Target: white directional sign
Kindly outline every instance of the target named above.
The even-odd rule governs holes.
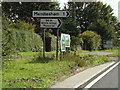
[[[60,19],[41,19],[40,22],[40,27],[43,28],[60,28],[60,27],[62,23]]]
[[[33,11],[32,13],[34,18],[35,17],[67,17],[71,14],[67,11],[62,11],[58,10],[60,11]]]

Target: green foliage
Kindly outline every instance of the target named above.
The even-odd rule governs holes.
[[[98,33],[97,34],[101,35],[101,37],[103,40],[107,40],[116,39],[115,28],[115,27],[110,24],[109,24],[103,20],[99,19],[97,19],[97,21],[90,25],[89,28],[89,29],[94,31]]]
[[[80,56],[76,55],[67,54],[64,59],[63,61],[55,61],[53,57],[49,58],[45,58],[45,59],[41,57],[36,58],[32,59],[25,59],[17,60],[13,61],[7,60],[3,62],[2,82],[3,88],[45,88],[58,82],[59,81],[61,76],[66,75],[70,75],[71,73],[70,69],[73,67],[77,67],[78,66],[80,67],[93,66],[106,62],[110,61],[110,59],[108,57],[95,55],[84,55]]]
[[[55,51],[56,49],[56,36],[52,35],[50,36],[51,38],[51,51]],[[59,45],[59,47],[60,47],[60,46]]]
[[[112,54],[106,55],[109,57],[120,57],[120,54],[117,52]]]
[[[84,41],[83,48],[86,50],[91,50],[89,51],[93,50],[96,50],[100,48],[101,43],[101,39],[100,35],[99,35],[92,31],[86,31],[82,33],[83,43]]]
[[[2,7],[3,13],[1,14],[6,15],[8,15],[10,20],[16,20],[17,18],[23,20],[30,22],[34,22],[33,18],[32,17],[32,13],[30,13],[34,10],[59,10],[60,9],[59,4],[57,1],[55,2],[4,2],[2,3]],[[18,17],[15,16],[18,15]]]
[[[68,32],[69,30],[73,29],[72,31],[73,34],[75,32],[75,33],[78,33],[75,28],[76,26],[80,26],[80,30],[82,32],[86,31],[86,30],[92,30],[92,31],[95,31],[98,34],[101,35],[101,38],[106,40],[107,39],[110,40],[110,39],[114,39],[116,37],[116,34],[115,34],[115,27],[114,27],[117,22],[117,17],[113,16],[113,10],[110,5],[104,4],[102,2],[98,1],[98,2],[75,2],[74,4],[73,2],[68,2],[68,4],[65,6],[65,8],[63,9],[68,10],[70,12],[70,17],[69,17],[70,19],[68,19],[65,21],[65,23],[69,23],[72,22],[71,24],[73,25],[64,25],[64,28],[66,28],[65,30],[63,28],[64,32]],[[76,21],[75,23],[74,21]],[[74,22],[74,24],[72,24]],[[68,30],[67,28],[69,28]],[[73,29],[74,26],[74,29]],[[73,35],[74,36],[75,34]],[[70,28],[72,28],[70,29]],[[80,32],[79,32],[80,33]]]
[[[3,32],[2,37],[3,37],[2,42],[2,55],[4,56],[9,54],[9,55],[14,53],[16,49],[15,47],[15,43],[13,42],[15,42],[15,38],[12,36],[14,36],[14,32],[9,30],[3,30],[2,34]]]
[[[87,65],[92,65],[93,66],[101,64],[107,62],[111,61],[110,58],[109,58],[105,56],[96,55],[92,55],[88,54],[89,55],[82,56],[83,59],[87,61]]]
[[[36,26],[31,23],[26,23],[25,21],[17,20],[17,21],[11,24],[10,25],[11,28],[16,28],[18,30],[30,31],[34,31],[35,27]]]
[[[71,49],[72,49],[76,50],[76,46],[82,44],[83,44],[83,42],[82,38],[77,37],[73,36],[71,38]]]
[[[60,10],[59,3],[56,1],[52,2],[3,2],[2,5],[2,15],[4,16],[8,16],[9,20],[12,21],[17,21],[18,19],[23,20],[26,22],[28,22],[36,25],[36,27],[35,32],[38,33],[41,31],[40,24],[40,18],[36,18],[32,17],[32,11],[35,10]]]
[[[67,18],[63,19],[62,18],[63,23],[61,27],[61,32],[63,33],[70,34],[70,36],[74,36],[78,37],[80,33],[80,29],[75,28],[78,27],[76,25],[76,21],[70,17]]]
[[[40,36],[36,34],[35,34],[33,30],[35,26],[31,24],[27,23],[23,21],[18,20],[16,23],[12,22],[11,22],[4,17],[3,18],[3,24],[2,37],[3,35],[2,42],[2,47],[3,45],[2,54],[3,56],[10,55],[11,55],[17,52],[33,51],[34,52],[39,51],[37,52],[42,51],[42,40]]]
[[[68,54],[64,54],[63,58],[64,56],[64,60],[71,61],[77,62],[76,63],[76,65],[80,67],[86,66],[87,64],[85,60],[84,59],[80,59],[79,55],[75,55],[67,53]]]
[[[74,45],[79,45],[80,43],[84,43],[83,42],[82,38],[77,37],[73,36],[71,38],[71,44]]]
[[[95,52],[114,52],[118,53],[118,50],[101,50],[97,51],[92,51]]]
[[[3,55],[7,55],[12,54],[16,52],[25,52],[29,51],[38,52],[42,51],[42,41],[41,37],[33,32],[24,31],[20,31],[12,29],[8,29],[10,30],[4,30],[3,33],[3,37],[4,35],[3,40]]]
[[[80,67],[91,66],[99,65],[100,64],[111,61],[110,58],[106,57],[108,56],[93,55],[90,54],[86,55],[82,55],[78,56],[80,55],[75,55],[67,53],[65,54],[64,54],[63,58],[64,56],[64,60],[71,61],[72,61],[76,62],[76,65]]]

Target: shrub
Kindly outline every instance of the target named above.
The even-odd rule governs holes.
[[[92,55],[91,54],[79,56],[80,55],[74,55],[68,53],[64,54],[64,57],[63,55],[64,60],[70,61],[68,60],[76,62],[76,65],[80,67],[89,66],[93,66],[101,64],[106,62],[111,61],[110,58],[106,57],[106,56]]]
[[[79,57],[79,55],[74,55],[67,53],[68,54],[64,54],[64,57],[63,55],[64,60],[68,60],[76,62],[76,65],[80,67],[86,66],[87,65],[86,61],[82,58]]]
[[[2,40],[3,46],[3,55],[9,55],[14,53],[18,51],[19,52],[25,52],[29,51],[36,52],[42,51],[42,41],[41,37],[33,32],[23,31],[24,30],[19,31],[14,29],[9,29],[7,30],[3,30],[3,42]]]
[[[83,42],[82,38],[77,37],[73,36],[71,38],[71,48],[72,50],[76,50],[77,48],[76,49],[77,45],[83,44]]]
[[[85,55],[83,58],[87,61],[87,65],[93,65],[93,66],[97,65],[110,61],[110,58],[109,58],[105,56],[96,55],[92,55],[88,54],[89,55]]]
[[[99,35],[92,31],[86,31],[82,33],[83,43],[84,41],[83,45],[83,49],[93,51],[91,50],[96,50],[100,48],[101,43],[101,39],[100,35]]]
[[[12,22],[11,22],[4,17],[3,18],[3,22],[2,35],[3,39],[2,37],[2,54],[3,56],[10,55],[17,52],[22,52],[31,51],[35,52],[38,51],[42,51],[42,40],[40,36],[36,34],[35,34],[33,30],[35,26],[29,23],[27,23],[23,21],[18,20],[16,23]]]

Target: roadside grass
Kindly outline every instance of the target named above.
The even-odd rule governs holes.
[[[69,76],[76,71],[72,71],[72,69],[78,67],[76,68],[91,67],[100,64],[110,61],[110,59],[109,58],[105,56],[91,55],[72,55],[70,54],[63,57],[65,58],[61,61],[57,61],[53,59],[55,58],[50,58],[46,57],[45,59],[41,57],[34,58],[30,59],[12,60],[7,60],[3,61],[3,66],[2,81],[3,88],[45,88],[50,86],[60,81],[62,76]]]
[[[76,52],[74,51],[69,51],[72,53],[89,53],[91,51],[83,50],[77,50]]]
[[[46,54],[55,54],[56,52],[57,51],[54,51],[50,52],[46,52]]]
[[[79,50],[75,52],[78,53],[84,53],[97,52],[118,52],[118,50],[103,50],[91,51],[83,50]],[[73,53],[74,53],[74,51],[70,51]]]
[[[94,52],[118,52],[118,50],[100,50],[98,51],[91,51]]]
[[[109,57],[105,56],[95,55],[89,54],[84,57],[83,58],[87,61],[87,65],[92,66],[94,66],[102,64],[108,62],[112,61],[111,60]]]
[[[6,59],[9,58],[19,58],[23,57],[36,56],[42,56],[43,52],[20,52],[17,54],[15,54],[11,56],[4,56],[2,57]],[[118,50],[106,50],[92,51],[83,50],[79,50],[77,51],[75,52],[77,53],[83,53],[96,52],[111,52],[118,53]],[[56,51],[52,51],[50,52],[45,52],[46,55],[54,55],[55,57]],[[110,55],[113,56],[119,56],[116,54],[112,54],[114,55]],[[75,53],[74,51],[70,51],[71,53]]]
[[[32,56],[40,54],[40,52],[19,52],[20,55],[24,57],[27,56]]]
[[[4,56],[3,58],[7,59],[8,58],[19,58],[23,57],[36,56],[42,56],[42,53],[44,52],[20,52],[17,54],[15,54],[11,56]],[[51,51],[53,52],[45,52],[46,55],[52,54],[50,55],[55,54],[55,51]]]
[[[0,89],[2,89],[2,70],[0,70]]]
[[[115,52],[115,53],[107,55],[109,57],[120,57],[120,53]]]
[[[38,58],[34,59],[24,59],[12,61],[4,61],[3,64],[3,88],[44,88],[56,83],[58,80],[59,82],[59,77],[65,74],[70,74],[70,71],[66,70],[70,66],[75,64],[75,62],[71,61],[72,62],[66,61],[56,61],[52,58],[47,58],[45,59],[41,58]]]
[[[84,50],[80,50],[75,53],[89,53],[91,51]]]

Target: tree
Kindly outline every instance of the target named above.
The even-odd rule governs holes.
[[[113,10],[110,5],[104,4],[101,2],[78,2],[72,3],[74,2],[68,2],[66,7],[64,8],[67,10],[71,13],[70,17],[74,22],[75,20],[74,26],[77,25],[75,26],[80,26],[81,33],[82,32],[83,32],[87,30],[95,31],[97,34],[101,35],[101,38],[107,40],[114,39],[116,38],[115,29],[115,24],[117,23],[117,19],[114,15],[113,17]],[[67,29],[67,27],[64,28],[66,28],[65,32],[68,32],[70,29]],[[74,30],[77,34],[79,32],[75,30]],[[71,27],[72,29],[72,25],[70,26],[69,27],[69,28]],[[70,20],[66,22],[71,22]]]
[[[81,45],[82,47],[83,42],[82,38],[73,36],[71,38],[71,49],[75,51],[77,50],[77,45]]]
[[[32,15],[32,11],[35,10],[60,10],[59,3],[57,2],[2,2],[2,12],[3,16],[7,16],[9,20],[14,22],[18,19],[23,20],[26,22],[32,23],[36,25],[35,33],[36,31],[36,33],[40,33],[41,32],[40,23],[40,18],[33,18]]]
[[[86,31],[82,33],[83,43],[84,41],[83,45],[83,49],[92,51],[93,50],[98,50],[100,47],[101,43],[101,39],[100,35],[99,35],[96,33],[92,31]]]
[[[104,21],[105,20],[98,19],[98,20],[89,26],[90,30],[94,31],[100,35],[101,35],[102,41],[102,49],[104,49],[104,45],[103,47],[105,41],[110,40],[114,41],[113,44],[117,39],[117,35],[114,25],[109,24]]]

